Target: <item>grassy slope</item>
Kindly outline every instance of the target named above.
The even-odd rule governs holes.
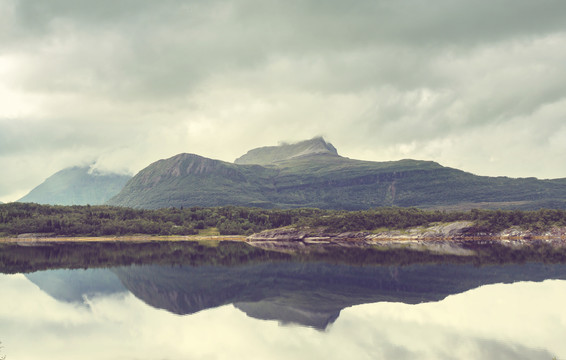
[[[353,160],[328,156],[317,156],[277,163],[281,171],[275,179],[278,190],[278,201],[283,202],[286,198],[293,197],[298,201],[304,201],[313,206],[325,208],[361,209],[379,206],[408,206],[431,207],[469,202],[474,203],[482,202],[488,207],[491,202],[500,202],[497,207],[501,207],[502,203],[522,203],[508,205],[512,207],[537,208],[536,204],[559,208],[565,208],[566,192],[566,183],[565,179],[549,180],[538,180],[534,178],[520,179],[478,176],[455,169],[443,167],[437,163],[425,161],[405,160],[390,162],[373,162]]]
[[[109,204],[145,208],[234,205],[273,208],[313,207],[354,210],[385,206],[441,207],[467,203],[483,203],[483,207],[490,207],[489,203],[496,203],[495,207],[513,207],[534,208],[545,206],[556,208],[566,208],[566,180],[513,179],[504,177],[484,177],[445,167],[430,161],[405,160],[386,162],[375,162],[354,160],[330,154],[314,154],[277,162],[271,165],[240,165],[194,156],[180,160],[176,157],[152,164],[133,178],[119,195],[111,200]],[[172,170],[172,162],[182,169],[193,169],[185,173]]]
[[[147,208],[151,209],[167,207],[194,206],[216,206],[222,204],[229,204],[247,206],[270,207],[270,203],[263,198],[261,192],[269,192],[269,178],[273,175],[273,171],[257,165],[238,165],[188,154],[182,154],[173,158],[156,162],[144,169],[128,182],[122,191],[108,202],[109,204],[139,208]]]

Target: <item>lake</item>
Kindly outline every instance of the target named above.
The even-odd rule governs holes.
[[[447,257],[431,258],[418,253],[343,250],[310,256],[295,256],[252,249],[243,244],[133,244],[83,244],[59,246],[3,246],[0,257],[0,356],[13,359],[384,359],[566,359],[566,264],[534,261],[503,262]]]

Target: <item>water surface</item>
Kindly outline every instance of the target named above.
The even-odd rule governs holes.
[[[376,263],[360,266],[344,261],[311,261],[253,253],[223,247],[182,250],[176,255],[193,260],[163,264],[163,259],[136,264],[126,264],[121,260],[114,266],[87,266],[83,269],[67,269],[61,266],[37,271],[5,271],[0,276],[0,339],[3,347],[0,352],[7,359],[300,359],[539,359],[566,358],[566,265],[534,262],[502,264],[444,263],[427,262],[410,264]],[[199,254],[217,251],[207,262]],[[46,267],[47,263],[36,258],[33,266]],[[61,259],[52,259],[52,263],[61,264]],[[63,258],[70,254],[60,251]]]

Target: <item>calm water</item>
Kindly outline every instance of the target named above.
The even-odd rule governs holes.
[[[6,355],[6,360],[45,359],[393,359],[566,359],[566,265],[546,265],[537,263],[475,266],[470,264],[354,265],[324,262],[248,260],[234,264],[164,265],[148,264],[74,270],[60,269],[0,275],[0,355]]]

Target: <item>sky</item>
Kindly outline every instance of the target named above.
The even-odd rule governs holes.
[[[431,160],[479,175],[550,178],[566,177],[566,16],[565,0],[365,0],[347,1],[325,0],[97,0],[0,0],[0,202],[16,201],[55,172],[69,166],[90,164],[99,170],[134,174],[156,160],[187,152],[230,162],[253,148],[323,136],[345,157],[384,162],[406,158]]]

